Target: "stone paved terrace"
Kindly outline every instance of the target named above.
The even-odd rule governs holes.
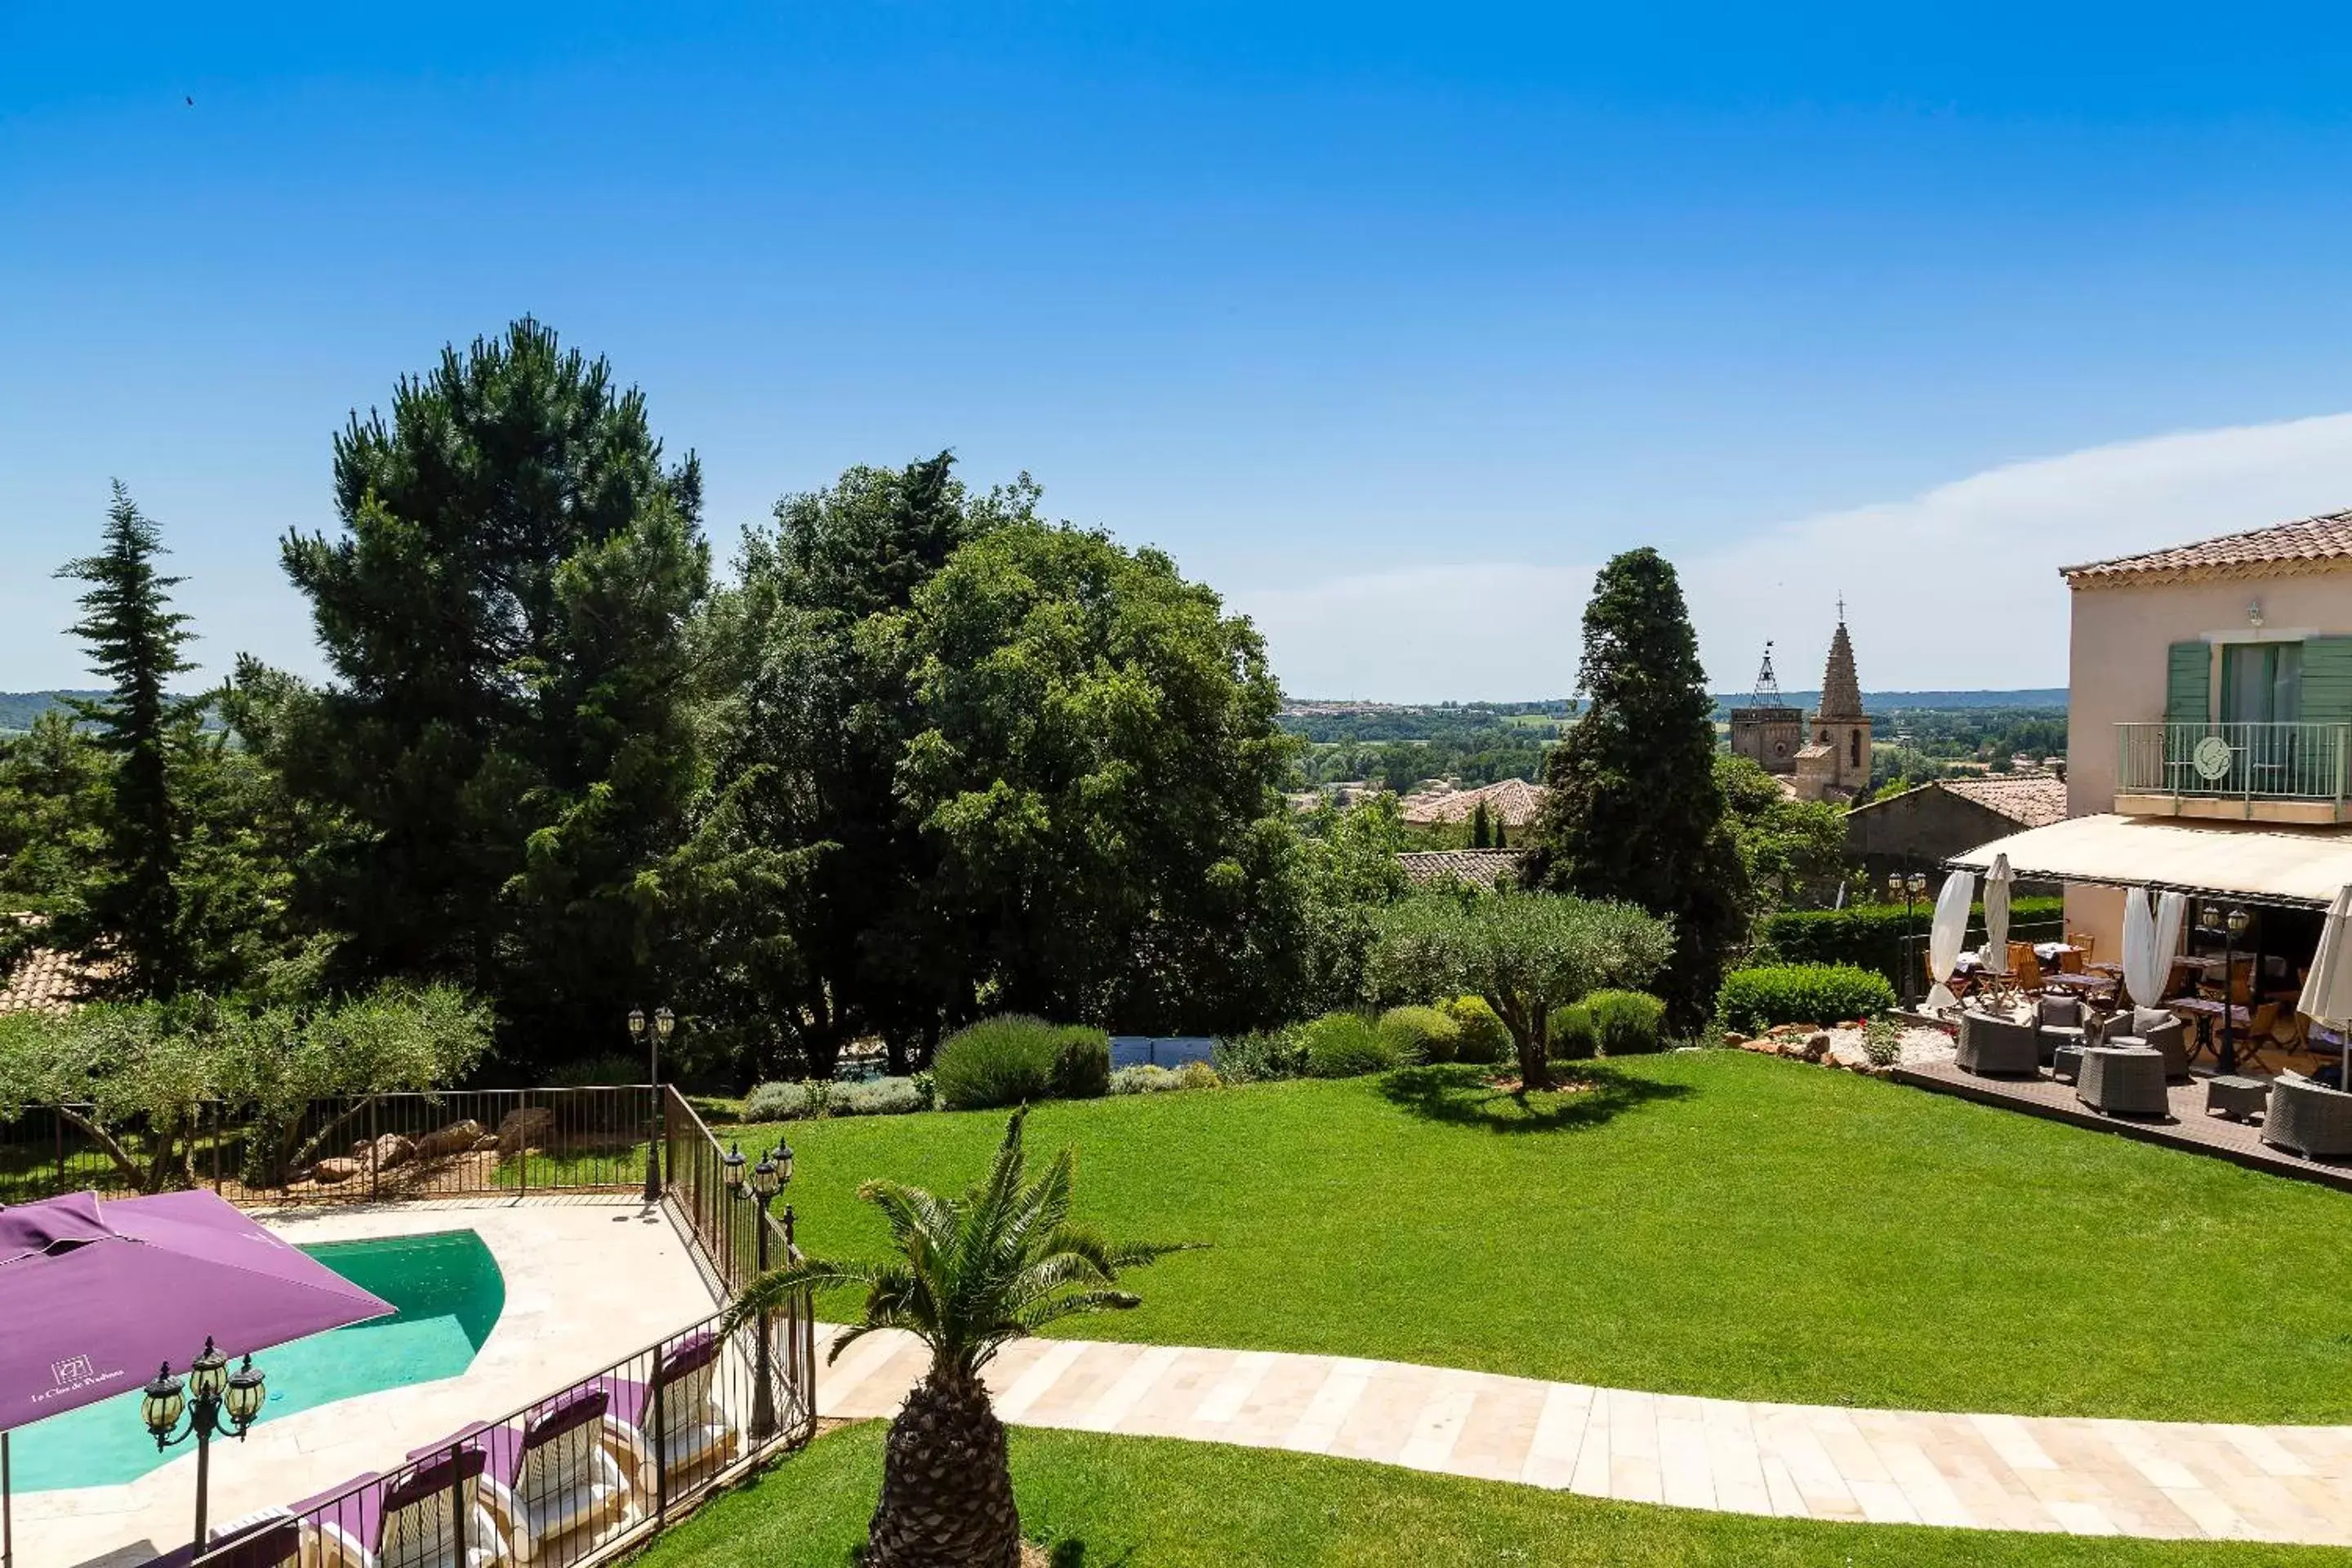
[[[666,1211],[647,1211],[633,1200],[551,1197],[422,1202],[369,1207],[303,1208],[259,1215],[267,1225],[297,1244],[472,1228],[481,1236],[505,1277],[505,1303],[499,1321],[466,1372],[456,1377],[351,1398],[257,1424],[245,1441],[215,1444],[211,1518],[216,1522],[311,1495],[366,1471],[390,1469],[408,1449],[439,1439],[474,1420],[499,1417],[711,1313],[714,1297]],[[177,1458],[127,1484],[26,1493],[15,1499],[15,1531],[18,1568],[108,1568],[140,1563],[186,1541],[192,1521],[194,1459],[184,1447]],[[19,1446],[34,1439],[35,1426],[16,1435]]]
[[[1939,1414],[1791,1405],[1641,1393],[1341,1357],[1035,1340],[1010,1346],[987,1376],[1005,1420],[1033,1426],[1205,1440],[1357,1458],[1629,1501],[1810,1519],[2076,1533],[2352,1544],[2352,1428],[2254,1426]],[[920,1344],[896,1332],[866,1336],[819,1379],[822,1412],[828,1416],[889,1416],[926,1363]]]
[[[2106,1116],[2079,1102],[2074,1085],[2044,1076],[2031,1079],[1981,1077],[1961,1070],[1948,1054],[1937,1058],[1918,1059],[1908,1057],[1892,1074],[1898,1081],[2046,1118],[2231,1161],[2247,1167],[2352,1191],[2352,1163],[2314,1161],[2262,1142],[2259,1126],[2207,1113],[2205,1074],[2167,1088],[2172,1114],[2165,1120]]]

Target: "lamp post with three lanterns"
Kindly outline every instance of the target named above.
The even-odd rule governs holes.
[[[229,1373],[228,1361],[208,1335],[202,1352],[190,1364],[185,1382],[171,1373],[167,1362],[142,1392],[141,1419],[161,1452],[192,1437],[197,1444],[194,1547],[197,1556],[203,1554],[207,1536],[209,1446],[215,1435],[225,1433],[241,1440],[260,1413],[267,1397],[265,1375],[247,1354],[236,1373]],[[184,1414],[187,1426],[176,1431]]]
[[[739,1198],[755,1205],[756,1268],[762,1275],[770,1268],[769,1204],[791,1179],[793,1154],[788,1143],[780,1142],[746,1173],[747,1160],[737,1144],[724,1158],[726,1187]],[[762,1311],[756,1325],[755,1384],[752,1422],[754,1438],[764,1438],[773,1434],[776,1426],[771,1385],[771,1315]],[[783,1217],[788,1255],[794,1222],[793,1210],[787,1205]]]
[[[659,1203],[662,1194],[659,1153],[661,1125],[661,1099],[659,1086],[659,1055],[661,1046],[670,1038],[675,1026],[675,1016],[666,1005],[656,1007],[650,1018],[642,1007],[632,1007],[625,1023],[632,1040],[648,1050],[648,1077],[650,1101],[647,1157],[642,1200],[647,1206]]]
[[[1891,871],[1885,880],[1890,902],[1895,898],[1903,899],[1905,913],[1906,952],[1916,952],[1916,933],[1911,930],[1916,901],[1926,890],[1927,878],[1923,872],[1915,869],[1909,872]],[[1909,998],[1917,965],[1906,959],[1899,995]]]

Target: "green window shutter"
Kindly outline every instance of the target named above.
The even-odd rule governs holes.
[[[2301,696],[2301,718],[2307,722],[2333,724],[2352,723],[2352,637],[2311,637],[2304,643]]]
[[[2166,716],[2169,723],[2204,725],[2210,719],[2210,651],[2208,644],[2200,639],[2171,644],[2168,652],[2168,692]]]

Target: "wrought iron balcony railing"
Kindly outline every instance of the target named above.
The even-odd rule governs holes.
[[[2347,737],[2352,737],[2352,725],[2305,722],[2137,722],[2118,724],[2120,752],[2117,782],[2118,795],[2162,795],[2183,798],[2341,802],[2347,799]]]

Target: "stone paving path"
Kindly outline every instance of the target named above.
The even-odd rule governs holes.
[[[1810,1519],[2099,1534],[2352,1545],[2352,1427],[2258,1426],[1847,1409],[1656,1394],[1351,1358],[1048,1340],[1016,1342],[990,1369],[989,1383],[1005,1421],[1040,1426],[1214,1441],[1391,1463],[1424,1470],[1534,1485],[1615,1500]],[[877,1333],[852,1345],[818,1380],[824,1415],[888,1417],[926,1363],[921,1345],[903,1333]]]

